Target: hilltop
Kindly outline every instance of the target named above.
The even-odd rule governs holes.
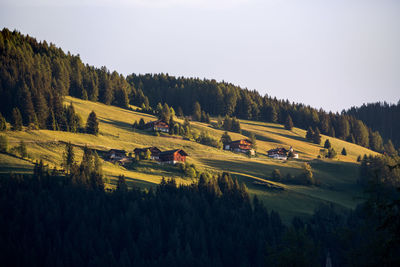
[[[44,130],[7,131],[10,146],[16,146],[22,140],[27,144],[28,152],[31,158],[37,160],[41,159],[52,167],[60,167],[66,142],[71,142],[75,147],[76,158],[79,162],[83,155],[82,148],[86,145],[91,148],[98,150],[100,154],[111,149],[123,149],[131,153],[135,147],[156,146],[162,150],[166,150],[178,148],[184,149],[189,155],[188,162],[194,164],[198,169],[216,173],[223,171],[228,171],[241,181],[246,183],[251,195],[256,195],[265,203],[268,208],[279,211],[284,219],[288,219],[294,215],[303,216],[309,215],[322,203],[330,202],[346,208],[354,208],[362,194],[361,187],[357,186],[358,170],[357,156],[367,154],[377,154],[372,151],[352,143],[322,135],[322,145],[327,137],[337,152],[345,146],[348,156],[338,155],[336,159],[328,160],[317,159],[322,146],[308,142],[305,138],[306,131],[294,127],[292,131],[285,130],[284,126],[279,124],[240,120],[243,134],[254,133],[257,139],[257,146],[258,158],[249,158],[243,154],[226,151],[200,144],[194,141],[155,136],[151,133],[132,129],[132,123],[143,118],[145,122],[156,120],[154,116],[135,111],[65,96],[64,105],[73,104],[77,113],[85,119],[94,110],[100,120],[100,132],[98,136],[80,133]],[[189,184],[194,181],[186,177],[175,168],[161,166],[153,162],[144,162],[134,170],[104,161],[103,168],[105,176],[110,178],[109,186],[113,186],[118,175],[122,174],[126,176],[128,184],[147,188],[159,183],[162,177],[174,177],[178,183]],[[279,169],[283,175],[300,173],[303,162],[309,162],[312,166],[314,177],[321,182],[320,186],[289,185],[271,181],[271,174],[274,169]],[[0,154],[1,161],[0,172],[27,172],[33,167],[31,162]],[[286,161],[274,160],[266,156],[266,151],[279,146],[287,147],[292,146],[299,155],[299,159]],[[192,128],[200,132],[207,131],[212,137],[219,139],[224,131],[213,127],[209,124],[191,121]],[[264,182],[268,181],[284,188],[284,191],[270,191],[260,185],[254,183],[255,181]],[[233,140],[247,137],[237,133],[230,133]]]

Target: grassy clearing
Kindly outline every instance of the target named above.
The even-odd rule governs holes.
[[[243,135],[236,133],[229,133],[233,140],[247,137],[251,132],[256,133],[258,157],[251,159],[244,155],[221,150],[190,141],[154,136],[150,133],[138,130],[133,131],[131,126],[134,121],[143,118],[146,122],[156,119],[153,116],[98,103],[86,101],[66,96],[65,104],[73,103],[76,111],[85,119],[93,109],[96,113],[100,122],[100,134],[96,136],[79,133],[71,133],[43,130],[15,132],[7,131],[7,135],[11,146],[17,146],[20,140],[25,140],[31,158],[35,160],[41,159],[52,167],[61,165],[64,148],[64,142],[70,142],[75,145],[75,154],[78,161],[82,158],[82,147],[86,145],[101,152],[107,151],[112,148],[121,149],[131,152],[137,147],[156,146],[163,150],[182,148],[189,154],[188,162],[196,164],[197,168],[213,172],[230,171],[240,180],[246,183],[249,188],[251,194],[256,194],[266,203],[269,208],[280,211],[284,218],[288,220],[292,215],[305,216],[310,215],[319,204],[326,202],[331,202],[345,207],[352,208],[358,203],[361,192],[356,183],[358,172],[357,155],[376,154],[365,148],[344,141],[329,137],[331,144],[339,154],[344,146],[349,156],[339,156],[333,160],[317,160],[318,156],[322,147],[305,141],[305,130],[295,128],[291,131],[285,130],[283,126],[278,124],[241,120]],[[151,186],[160,182],[162,176],[176,178],[177,182],[187,184],[193,182],[189,179],[183,178],[180,173],[154,163],[145,162],[133,170],[128,169],[108,162],[103,162],[104,173],[110,180],[110,186],[113,187],[117,177],[121,174],[126,176],[128,184],[139,186],[143,188]],[[273,170],[277,167],[284,176],[288,173],[295,175],[299,173],[304,162],[311,162],[314,172],[314,176],[322,182],[321,187],[310,187],[290,185],[280,185],[287,189],[282,192],[268,192],[261,186],[252,184],[257,180],[268,180]],[[32,163],[5,155],[0,155],[0,172],[29,172],[32,168]],[[299,155],[300,159],[285,162],[268,158],[265,154],[267,150],[278,146],[293,147]],[[198,122],[191,122],[193,128],[199,132],[205,131],[218,140],[225,131],[212,128],[210,125]],[[322,136],[322,145],[325,141],[326,136]]]

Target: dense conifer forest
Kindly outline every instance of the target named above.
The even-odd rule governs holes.
[[[346,114],[353,116],[358,119],[362,120],[366,125],[375,131],[379,131],[385,140],[391,140],[396,148],[400,146],[400,123],[397,121],[400,116],[400,101],[396,104],[389,104],[385,102],[381,103],[379,102],[375,103],[371,103],[365,104],[360,107],[353,107],[346,111]]]
[[[115,71],[111,72],[105,67],[97,68],[83,63],[78,55],[65,54],[62,49],[47,41],[39,42],[33,37],[23,35],[17,31],[12,32],[4,28],[0,33],[0,112],[8,122],[15,124],[21,121],[23,125],[38,128],[58,129],[68,131],[74,127],[62,102],[62,97],[66,95],[126,108],[131,104],[141,107],[146,111],[155,110],[159,103],[166,103],[180,114],[191,115],[193,119],[198,120],[204,115],[224,116],[286,124],[290,120],[290,125],[305,129],[311,128],[324,134],[352,142],[379,152],[393,153],[390,139],[396,140],[394,144],[399,145],[394,119],[399,109],[395,107],[380,108],[386,119],[384,123],[375,116],[365,115],[364,108],[350,110],[343,114],[334,114],[312,108],[303,104],[292,103],[287,100],[279,100],[268,95],[262,96],[256,91],[241,88],[230,83],[204,79],[175,77],[164,74],[129,75],[125,77]],[[383,140],[380,133],[384,133]],[[364,122],[373,129],[368,128]]]
[[[100,169],[83,161],[80,167],[73,167],[65,177],[56,171],[51,171],[41,164],[36,164],[33,176],[3,175],[0,181],[0,261],[6,266],[249,266],[309,266],[320,266],[329,261],[335,266],[394,266],[400,263],[399,191],[394,190],[393,178],[398,182],[400,173],[398,158],[364,157],[360,180],[370,190],[370,197],[354,211],[343,210],[331,205],[323,206],[308,220],[294,219],[290,225],[283,224],[278,213],[267,209],[255,198],[251,200],[245,187],[241,185],[226,172],[215,176],[202,175],[197,183],[187,186],[177,186],[174,180],[164,180],[155,188],[145,191],[135,188],[128,190],[124,177],[120,176],[116,191],[103,191]],[[87,149],[86,158],[92,154]],[[374,183],[375,187],[368,187],[369,183]]]

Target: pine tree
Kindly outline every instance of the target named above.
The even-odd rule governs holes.
[[[20,112],[18,108],[15,107],[12,112],[12,129],[16,131],[21,131],[22,129],[22,117]]]
[[[316,144],[320,144],[321,142],[321,137],[320,132],[317,126],[314,132],[313,138],[313,142]]]
[[[57,127],[55,118],[53,110],[50,111],[46,124],[47,128],[47,129],[55,131],[57,130]]]
[[[72,168],[75,163],[75,153],[74,153],[72,144],[69,141],[66,145],[65,151],[63,155],[63,165],[68,174],[71,170]]]
[[[313,140],[314,132],[311,127],[308,127],[308,129],[306,135],[306,139],[310,141],[311,141]]]
[[[347,155],[347,152],[345,148],[343,147],[341,154],[345,156]]]
[[[0,131],[5,131],[7,130],[7,126],[5,118],[3,117],[1,113],[0,114]]]
[[[126,182],[125,177],[124,175],[119,175],[118,178],[117,185],[117,189],[116,187],[117,192],[119,192],[124,193],[128,191],[128,187]]]
[[[397,151],[395,149],[393,144],[391,140],[389,139],[387,143],[384,145],[384,149],[385,151],[388,155],[393,156],[397,155]]]
[[[326,140],[324,144],[324,148],[328,149],[331,148],[331,144],[329,140],[330,139],[326,139]]]
[[[290,115],[288,115],[285,122],[285,129],[291,131],[293,128],[293,123],[292,119]]]
[[[257,148],[257,142],[255,134],[252,132],[250,134],[250,138],[249,136],[251,143],[252,141],[252,149],[256,150]]]
[[[235,118],[237,117],[233,117],[232,120],[232,129],[230,129],[234,132],[241,133],[241,128],[240,123],[238,119]]]
[[[201,119],[201,107],[199,103],[199,102],[196,101],[193,107],[193,110],[192,119],[196,121],[200,121]]]
[[[26,145],[24,141],[20,141],[19,146],[18,145],[17,150],[21,157],[24,158],[28,157],[27,149]]]
[[[167,122],[168,122],[171,116],[170,109],[167,103],[164,103],[161,113],[159,117],[162,121]]]
[[[143,128],[145,124],[145,122],[143,118],[142,117],[139,121],[138,127],[139,129],[143,129]]]
[[[226,116],[223,122],[223,126],[224,130],[229,131],[233,130],[232,129],[232,120],[227,116]]]
[[[179,105],[177,112],[177,116],[180,118],[183,118],[184,116],[184,114],[182,109]]]
[[[8,151],[8,139],[6,135],[0,135],[0,153],[7,153]]]
[[[99,123],[95,112],[93,110],[89,115],[87,120],[86,127],[86,132],[90,134],[97,135],[98,135],[99,131]]]
[[[224,146],[227,144],[230,144],[228,143],[232,142],[232,140],[227,131],[225,131],[223,135],[221,137],[221,139],[220,139]]]

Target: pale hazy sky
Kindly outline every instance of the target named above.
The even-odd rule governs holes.
[[[397,103],[400,98],[400,0],[213,0],[62,0],[0,0],[0,26],[18,30],[42,40],[54,43],[65,51],[80,55],[84,62],[99,67],[104,65],[125,75],[132,73],[168,73],[175,76],[196,77],[223,80],[283,99],[308,104],[314,107],[337,111],[366,102],[385,101]]]

